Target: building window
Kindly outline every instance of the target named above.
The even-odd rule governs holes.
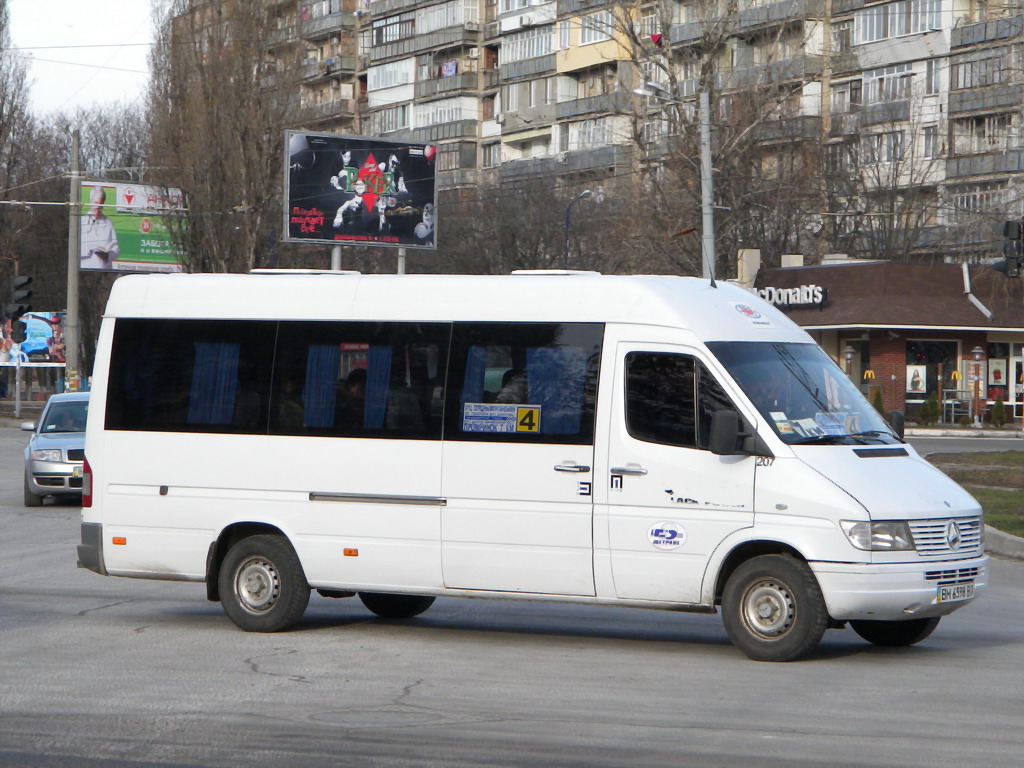
[[[922,33],[941,28],[941,0],[898,0],[894,2],[871,6],[855,12],[854,21],[854,41],[857,45],[910,34]]]
[[[939,157],[940,152],[938,128],[936,125],[929,125],[923,127],[923,156],[930,159]]]
[[[367,71],[367,89],[370,91],[408,84],[412,81],[413,59],[408,59],[371,67]]]
[[[456,97],[416,105],[416,115],[415,128],[454,122],[463,119],[462,98]]]
[[[606,10],[583,17],[581,21],[581,33],[580,44],[582,45],[609,40],[613,29],[614,17],[611,10]]]
[[[500,12],[503,14],[526,8],[529,4],[529,0],[500,0]]]
[[[977,154],[1003,151],[1019,144],[1015,135],[1015,127],[1011,115],[1003,114],[957,120],[953,122],[953,130],[954,154],[959,155]]]
[[[437,170],[442,171],[454,170],[461,167],[461,144],[457,143],[443,144],[438,146],[438,155]]]
[[[409,119],[410,109],[408,103],[374,112],[370,115],[371,132],[381,134],[409,128]]]
[[[1005,211],[1007,191],[1005,182],[982,183],[956,186],[951,189],[954,206],[956,211],[961,214],[994,213]]]
[[[483,155],[482,159],[484,168],[492,168],[501,165],[501,142],[483,145],[482,149]]]
[[[505,36],[502,41],[502,45],[499,51],[499,65],[503,65],[551,54],[553,52],[554,24],[532,28]]]
[[[926,70],[925,93],[928,95],[933,95],[939,93],[940,84],[939,81],[940,63],[938,59],[929,59],[926,63]]]
[[[852,47],[853,33],[853,19],[846,19],[846,20],[834,22],[832,26],[832,44],[833,54],[841,54],[849,51]]]
[[[374,21],[372,25],[372,45],[377,46],[413,37],[416,33],[414,12],[408,12]]]
[[[900,64],[873,70],[864,71],[864,98],[865,104],[888,103],[909,99],[911,78],[911,64]]]
[[[870,134],[861,138],[862,164],[871,165],[896,162],[902,160],[904,156],[904,136],[903,131],[892,131],[882,133]]]
[[[953,62],[951,77],[951,90],[957,90],[989,86],[1009,82],[1010,70],[1007,52],[1001,52],[996,55],[969,61],[958,60]]]

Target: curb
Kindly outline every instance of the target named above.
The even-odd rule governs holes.
[[[1005,533],[986,524],[985,529],[985,552],[1019,560],[1024,560],[1024,538]]]
[[[1009,431],[986,429],[946,429],[906,428],[905,437],[947,437],[970,438],[989,438],[1020,439],[1024,438],[1024,431],[1020,430]]]

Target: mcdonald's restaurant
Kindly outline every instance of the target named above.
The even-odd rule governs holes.
[[[782,268],[758,269],[757,251],[744,251],[740,253],[739,281],[778,308],[804,329],[828,352],[859,386],[872,403],[880,394],[884,412],[901,409],[912,422],[918,410],[933,393],[940,404],[940,421],[949,424],[988,422],[997,399],[1004,403],[1007,423],[1024,423],[1024,280],[1009,278],[985,266],[854,260],[838,255],[827,257],[821,265],[804,266],[800,256],[784,256]]]

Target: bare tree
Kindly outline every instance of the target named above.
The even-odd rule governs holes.
[[[189,0],[168,0],[158,10],[158,32],[151,63],[153,73],[150,96],[151,155],[152,177],[166,186],[185,189],[190,210],[183,226],[175,228],[176,237],[187,254],[190,271],[244,271],[270,262],[275,256],[281,218],[280,182],[283,152],[283,133],[294,95],[286,88],[278,88],[265,69],[270,39],[275,27],[273,4],[236,0],[222,0],[212,3]]]

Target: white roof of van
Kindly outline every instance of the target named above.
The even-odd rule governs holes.
[[[692,329],[701,340],[811,341],[805,333],[780,312],[754,294],[722,280],[713,288],[707,279],[652,275],[602,275],[592,272],[532,271],[503,276],[479,275],[363,275],[355,273],[172,274],[130,275],[118,279],[112,289],[105,315],[112,317],[305,320],[540,322],[610,322]]]

